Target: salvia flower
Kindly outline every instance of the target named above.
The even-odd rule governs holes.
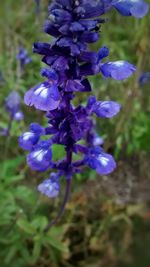
[[[142,74],[139,79],[139,84],[140,86],[144,86],[146,83],[150,82],[150,72],[146,72]]]
[[[24,119],[24,115],[22,111],[21,110],[20,103],[21,105],[21,98],[18,92],[14,90],[5,98],[5,109],[9,116],[8,124],[7,128],[1,128],[0,131],[0,136],[9,136],[11,130],[13,120],[14,121],[20,121]]]
[[[126,16],[133,16],[137,18],[141,18],[146,15],[147,11],[148,13],[149,7],[147,3],[146,3],[142,0],[114,0],[113,3],[113,5],[121,15]]]
[[[105,153],[102,148],[96,146],[93,148],[89,149],[87,154],[85,156],[84,161],[85,159],[85,164],[89,166],[91,169],[95,169],[96,170],[98,174],[102,175],[106,175],[110,173],[116,168],[116,164],[113,158],[110,154]]]
[[[101,71],[104,76],[104,77],[108,78],[110,77],[116,80],[123,80],[131,76],[134,71],[136,70],[135,67],[131,64],[125,61],[117,61],[115,62],[110,62],[102,64],[100,68]]]
[[[16,91],[12,91],[7,97],[5,100],[5,108],[10,115],[11,119],[14,120],[22,120],[24,117],[23,113],[20,108],[21,99],[19,93]]]
[[[41,141],[33,147],[27,157],[27,162],[30,167],[34,170],[41,171],[41,172],[46,171],[49,167],[50,169],[51,164],[52,154],[51,149],[50,142],[49,140],[47,141]]]
[[[41,135],[44,133],[44,129],[37,123],[32,123],[30,126],[29,131],[25,132],[22,136],[19,137],[19,141],[20,147],[21,147],[25,150],[31,150],[33,146],[37,144],[39,140]]]
[[[68,199],[73,174],[82,172],[84,166],[94,169],[98,174],[103,175],[109,174],[117,167],[114,158],[109,154],[104,151],[102,147],[103,141],[98,135],[95,130],[95,115],[101,118],[113,118],[121,109],[121,105],[111,100],[105,101],[101,99],[97,100],[92,94],[87,100],[87,104],[83,105],[75,106],[72,101],[75,97],[77,92],[92,92],[92,87],[87,77],[97,74],[102,77],[118,80],[123,80],[131,76],[135,71],[135,67],[131,64],[124,60],[114,61],[109,61],[105,59],[109,56],[109,49],[106,47],[101,47],[98,52],[93,52],[89,50],[88,44],[96,42],[100,36],[100,30],[101,24],[107,21],[99,17],[114,7],[119,13],[125,16],[129,16],[142,17],[148,11],[148,5],[140,0],[133,1],[131,0],[72,0],[54,0],[48,7],[48,19],[45,24],[44,29],[46,33],[54,37],[52,43],[46,43],[38,42],[33,44],[33,52],[40,54],[47,67],[41,70],[41,75],[47,79],[40,84],[30,89],[25,95],[25,103],[29,106],[33,106],[37,109],[45,111],[48,122],[47,127],[38,126],[35,131],[30,125],[30,129],[20,137],[19,142],[21,147],[29,151],[27,158],[27,163],[33,170],[42,171],[53,169],[53,174],[38,186],[39,191],[49,197],[57,197],[60,191],[60,177],[66,178],[66,190],[63,203],[57,217],[51,224],[47,226],[46,230],[59,219],[62,214],[66,203]],[[63,145],[66,152],[66,157],[57,161],[53,161],[52,148],[53,144]],[[73,161],[73,154],[80,154],[80,160]],[[82,144],[77,143],[82,140]]]
[[[38,189],[42,194],[47,196],[51,198],[54,198],[58,196],[60,191],[59,176],[55,173],[51,173],[50,177],[49,178],[49,179],[44,180],[38,187]]]
[[[19,49],[17,56],[16,54],[16,58],[20,63],[21,72],[22,71],[24,71],[25,65],[29,64],[32,60],[30,56],[28,54],[27,50],[23,47],[21,46]]]
[[[60,101],[60,93],[56,84],[55,84],[50,81],[46,81],[48,82],[44,82],[29,90],[26,94],[24,100],[25,100],[25,104],[30,106],[34,105],[35,107],[36,108],[43,111],[48,111],[56,109],[59,105]]]

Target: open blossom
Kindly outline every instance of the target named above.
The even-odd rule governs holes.
[[[54,198],[58,196],[60,191],[59,178],[59,176],[55,173],[51,173],[50,177],[40,184],[39,183],[38,189],[41,193],[47,196],[47,197]]]
[[[149,9],[149,5],[142,0],[114,0],[113,3],[113,5],[121,15],[126,16],[133,16],[138,18],[142,18],[145,14],[146,15]]]
[[[19,139],[20,146],[24,149],[29,151],[27,158],[27,163],[33,170],[42,171],[53,169],[53,174],[38,186],[38,190],[43,194],[49,197],[57,197],[60,191],[60,178],[65,176],[66,182],[66,190],[64,199],[61,210],[53,224],[60,217],[68,198],[70,187],[70,182],[74,174],[82,172],[84,165],[94,170],[101,175],[106,175],[112,172],[116,168],[116,164],[113,156],[105,152],[102,147],[103,141],[98,135],[95,130],[95,120],[92,115],[97,115],[97,117],[107,119],[117,115],[121,108],[121,106],[113,100],[108,100],[96,99],[92,94],[92,87],[87,77],[97,74],[99,77],[112,78],[116,80],[123,80],[131,76],[135,71],[135,67],[130,63],[124,60],[111,61],[107,60],[110,50],[106,47],[101,47],[98,52],[90,51],[88,44],[96,42],[100,37],[100,28],[102,23],[107,22],[100,16],[114,8],[124,16],[129,16],[142,17],[148,12],[148,5],[144,2],[140,0],[75,0],[54,0],[48,7],[48,19],[45,24],[44,29],[46,33],[54,37],[52,43],[46,43],[38,42],[33,44],[33,52],[40,54],[47,67],[41,70],[41,75],[47,79],[47,80],[27,91],[24,98],[26,105],[33,106],[37,109],[45,111],[48,122],[47,127],[43,127],[39,125],[31,124],[29,130],[22,135]],[[56,162],[53,161],[52,148],[53,144],[63,145],[66,152],[66,157]],[[91,96],[87,100],[87,104],[83,105],[75,106],[72,101],[76,97],[76,92],[91,92]],[[73,161],[73,154],[80,154],[82,159],[77,161]],[[46,136],[46,141],[39,140]],[[82,144],[77,143],[82,140]]]
[[[49,81],[45,82],[44,82],[34,88],[30,89],[26,94],[24,99],[26,104],[31,106],[34,105],[37,109],[45,111],[48,111],[56,109],[59,105],[60,101],[60,93],[56,84],[54,84]]]

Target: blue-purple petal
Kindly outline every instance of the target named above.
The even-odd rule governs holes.
[[[123,80],[131,76],[136,70],[135,66],[125,61],[116,61],[114,62],[109,62],[105,63],[100,66],[100,70],[104,76],[104,77],[108,78],[110,77],[116,80]]]
[[[38,190],[38,191],[42,193],[44,195],[50,198],[54,198],[58,196],[59,195],[60,187],[58,183],[57,182],[53,182],[49,179],[48,179],[44,181],[40,184],[39,183]]]
[[[43,146],[39,144],[37,145],[36,145],[34,149],[28,154],[27,158],[27,162],[31,169],[38,171],[42,171],[41,172],[45,171],[50,167],[51,163],[52,155],[51,148],[49,147],[43,147]]]
[[[16,111],[18,112],[14,113],[13,118],[14,120],[19,121],[24,119],[24,115],[22,111]]]
[[[24,134],[19,137],[19,143],[20,147],[24,149],[25,150],[31,150],[36,143],[37,145],[38,140],[39,142],[40,135],[37,134],[33,132],[28,131],[30,132],[25,132]]]
[[[51,178],[47,179],[40,184],[38,186],[38,191],[42,193],[44,195],[50,198],[54,198],[58,196],[60,192],[60,188],[59,179],[58,175],[55,173],[51,173],[50,177]]]
[[[97,173],[101,175],[107,175],[114,171],[114,170],[116,167],[116,163],[114,159],[111,155],[104,152],[103,151],[100,147],[96,147],[91,149],[90,149],[86,156],[85,155],[85,160],[84,158],[86,165],[87,165],[91,168],[95,170],[96,170]]]
[[[113,157],[109,154],[105,153],[102,153],[98,156],[97,161],[97,165],[96,169],[97,173],[99,173],[101,175],[107,175],[114,171],[114,170],[116,167],[116,163]]]
[[[149,9],[149,5],[145,2],[142,0],[135,0],[137,1],[131,0],[116,0],[118,1],[113,1],[113,5],[121,15],[126,16],[133,16],[137,18],[141,18],[146,15]]]
[[[109,49],[106,47],[101,47],[98,52],[97,59],[98,64],[101,60],[109,55]]]
[[[120,111],[121,107],[121,105],[116,102],[112,101],[97,101],[93,108],[93,112],[96,113],[97,116],[100,117],[106,118],[110,118],[114,116]]]
[[[60,94],[57,86],[53,84],[53,85],[47,82],[43,82],[43,83],[31,89],[26,93],[24,98],[25,104],[30,106],[34,105],[35,107],[36,108],[43,111],[48,111],[53,110],[57,108],[60,102]]]
[[[142,86],[147,83],[150,82],[150,72],[146,72],[142,74],[139,79],[139,85]]]

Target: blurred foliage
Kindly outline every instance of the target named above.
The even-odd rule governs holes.
[[[65,214],[60,223],[46,233],[42,232],[48,221],[56,216],[63,194],[63,188],[60,199],[50,200],[39,195],[36,191],[36,185],[47,175],[29,171],[25,161],[25,153],[20,150],[17,143],[18,136],[25,130],[32,121],[46,123],[42,113],[22,105],[26,121],[19,123],[14,122],[10,138],[0,137],[0,267],[36,267],[73,267],[78,266],[85,267],[150,267],[149,251],[150,247],[150,199],[149,195],[150,189],[149,161],[150,147],[150,83],[140,88],[138,82],[139,76],[146,71],[150,71],[150,62],[149,58],[150,50],[150,14],[141,20],[130,18],[121,17],[115,11],[108,15],[110,21],[102,27],[101,39],[98,44],[91,46],[96,50],[103,45],[110,47],[110,60],[123,59],[128,60],[137,66],[137,73],[127,81],[119,82],[108,80],[104,80],[99,76],[91,79],[94,91],[98,99],[111,99],[122,103],[122,112],[112,120],[97,120],[97,131],[105,138],[105,149],[115,155],[118,162],[118,169],[108,177],[97,177],[95,172],[87,170],[81,175],[77,175],[74,180],[71,199],[67,206]],[[25,91],[42,80],[39,73],[42,64],[38,55],[32,54],[32,42],[37,41],[49,41],[49,37],[41,31],[46,16],[48,0],[42,0],[40,16],[35,13],[35,4],[33,0],[20,1],[8,0],[1,1],[0,16],[0,71],[4,77],[0,83],[0,127],[7,127],[8,117],[3,105],[5,98],[13,88],[18,90],[23,98]],[[23,76],[20,75],[19,65],[15,58],[19,45],[23,45],[29,52],[33,60],[27,67]],[[54,158],[58,159],[64,153],[60,146],[55,146],[53,150]],[[78,100],[84,102],[86,95],[79,95]]]

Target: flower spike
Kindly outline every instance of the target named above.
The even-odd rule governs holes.
[[[48,34],[54,37],[52,43],[46,43],[38,42],[33,44],[33,52],[41,55],[42,61],[48,66],[41,69],[41,75],[47,79],[37,86],[32,88],[26,93],[24,98],[26,105],[35,107],[35,108],[46,112],[46,117],[48,121],[46,128],[33,124],[28,131],[23,134],[19,140],[20,146],[24,149],[29,151],[27,158],[27,162],[31,169],[38,171],[45,171],[51,168],[54,169],[49,178],[39,184],[38,190],[47,197],[52,198],[59,196],[61,179],[62,177],[66,180],[66,189],[64,199],[57,216],[54,220],[47,225],[45,231],[55,224],[62,215],[66,204],[68,200],[72,181],[74,174],[82,172],[85,166],[95,170],[99,175],[107,175],[116,169],[116,163],[112,155],[105,152],[102,147],[104,141],[98,134],[95,129],[95,122],[94,117],[95,113],[99,118],[111,118],[119,113],[121,106],[114,101],[108,100],[98,100],[91,94],[85,105],[74,105],[72,101],[76,96],[76,93],[92,92],[92,87],[87,77],[97,74],[101,74],[106,78],[112,78],[116,80],[123,80],[131,76],[136,70],[133,65],[123,60],[102,62],[109,56],[109,49],[105,46],[100,48],[98,52],[90,51],[88,44],[97,42],[100,37],[100,32],[101,24],[107,21],[100,16],[114,8],[124,16],[129,16],[142,17],[147,11],[147,4],[141,0],[56,0],[52,0],[48,7],[48,19],[44,26],[44,31]],[[53,163],[52,154],[52,148],[53,144],[63,145],[66,152],[66,157]],[[76,161],[73,160],[73,154],[80,154],[82,159]],[[82,141],[82,145],[77,142]],[[45,141],[42,141],[43,136]]]

